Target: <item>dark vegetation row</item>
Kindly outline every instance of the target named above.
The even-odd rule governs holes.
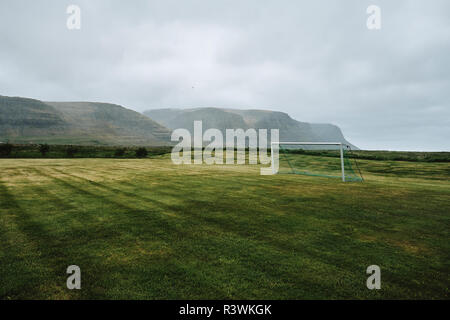
[[[377,151],[355,150],[345,150],[346,157],[357,159],[389,161],[400,161],[423,162],[450,162],[450,152],[425,152],[403,151]],[[294,154],[300,154],[331,157],[339,157],[340,155],[338,150],[314,150],[286,149],[279,151]]]
[[[95,146],[62,145],[34,144],[20,145],[16,144],[5,143],[0,145],[0,158],[121,158],[125,159],[130,158],[142,158],[166,154],[166,153],[170,153],[172,148],[167,146],[157,147],[147,147]]]
[[[61,145],[35,144],[16,144],[4,143],[0,145],[0,158],[125,158],[142,158],[166,154],[171,152],[172,146],[148,147],[93,146]],[[450,152],[416,152],[394,151],[371,151],[357,150],[353,151],[347,150],[345,152],[347,157],[358,159],[392,161],[434,162],[450,162]],[[331,157],[339,157],[339,151],[335,150],[313,150],[285,149],[279,151],[295,154],[300,154]]]

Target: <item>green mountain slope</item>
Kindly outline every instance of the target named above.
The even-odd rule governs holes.
[[[40,143],[73,144],[125,145],[167,145],[170,141],[170,130],[162,126],[146,116],[118,105],[103,103],[81,102],[46,102],[25,98],[0,96],[0,141],[8,141],[18,143]]]
[[[193,109],[158,109],[145,111],[144,114],[171,129],[184,128],[192,131],[194,120],[203,120],[203,131],[213,127],[221,130],[241,128],[244,129],[252,128],[259,129],[280,129],[280,141],[300,141],[323,142],[342,142],[349,145],[354,149],[358,149],[347,141],[338,126],[330,124],[317,124],[302,122],[292,119],[287,113],[264,110],[245,110],[231,109],[209,108],[197,108]]]

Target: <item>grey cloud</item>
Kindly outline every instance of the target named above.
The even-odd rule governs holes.
[[[443,0],[363,1],[359,0],[337,1],[328,0],[310,1],[211,1],[204,0],[170,1],[135,1],[131,2],[98,0],[48,1],[5,0],[0,3],[0,94],[33,97],[46,100],[86,100],[112,102],[140,111],[152,108],[206,106],[271,109],[287,112],[297,120],[334,123],[342,128],[348,140],[363,148],[414,150],[450,150],[450,92],[450,18],[450,2]],[[370,3],[380,5],[382,12],[382,30],[367,31],[365,10]],[[66,30],[66,6],[76,4],[82,8],[82,28],[78,31]]]

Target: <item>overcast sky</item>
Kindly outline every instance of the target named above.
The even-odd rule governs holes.
[[[169,107],[221,107],[266,109],[284,111],[299,121],[330,123],[340,126],[348,140],[361,148],[401,150],[450,150],[450,0],[386,0],[334,0],[286,1],[243,0],[111,1],[89,0],[56,1],[0,0],[0,95],[30,97],[50,101],[96,101],[116,103],[137,111]],[[81,7],[81,30],[70,30],[66,27],[67,7],[70,3]],[[368,30],[366,8],[373,3],[381,8],[381,30]]]

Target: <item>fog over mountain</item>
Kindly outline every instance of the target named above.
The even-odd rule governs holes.
[[[450,150],[450,33],[450,0],[373,0],[263,1],[255,0],[239,1],[171,0],[161,1],[77,0],[72,2],[45,0],[1,0],[0,5],[0,95],[30,97],[46,101],[79,101],[112,102],[141,112],[148,109],[208,107],[273,110],[289,114],[292,118],[305,123],[332,123],[340,127],[348,140],[363,149],[416,150]],[[368,5],[378,5],[381,11],[381,30],[369,30],[366,26]],[[81,30],[67,29],[67,6],[74,4],[81,9]]]
[[[165,126],[173,130],[179,128],[183,128],[188,129],[192,134],[194,121],[201,120],[203,132],[210,128],[215,128],[221,130],[224,138],[226,135],[225,129],[236,129],[240,128],[245,130],[250,128],[259,129],[279,129],[279,137],[280,141],[302,141],[325,142],[342,142],[356,149],[356,147],[346,140],[340,129],[336,126],[331,124],[314,124],[302,122],[293,119],[286,113],[267,110],[245,110],[213,108],[196,108],[192,109],[158,109],[145,111],[144,114]]]
[[[201,108],[185,110],[177,109],[164,109],[147,111],[142,114],[118,105],[109,103],[83,102],[47,102],[28,98],[0,96],[0,142],[29,143],[76,144],[91,145],[168,145],[173,143],[170,139],[171,130],[184,127],[193,133],[193,123],[197,120],[203,121],[203,129],[214,128],[222,130],[225,137],[225,129],[251,128],[260,129],[279,129],[281,141],[324,141],[343,142],[350,145],[346,140],[338,127],[330,124],[312,124],[300,122],[293,119],[286,113],[263,110],[245,110],[210,108]]]

